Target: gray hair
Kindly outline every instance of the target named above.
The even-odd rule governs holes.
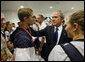
[[[63,20],[64,18],[64,16],[61,10],[59,10],[55,11],[60,13],[60,16]]]

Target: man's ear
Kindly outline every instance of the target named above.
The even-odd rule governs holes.
[[[77,31],[79,27],[80,26],[76,23],[74,23],[73,26],[73,31]]]
[[[24,19],[24,21],[28,18],[26,17],[22,18]]]

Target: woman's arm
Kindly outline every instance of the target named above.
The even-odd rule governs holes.
[[[12,61],[14,61],[14,56],[9,50],[8,48],[8,53],[7,53],[10,58],[9,60]]]

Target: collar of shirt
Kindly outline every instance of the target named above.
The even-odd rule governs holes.
[[[59,41],[61,34],[63,26],[61,24],[58,28],[58,39],[56,44],[60,43],[59,42]],[[54,32],[55,32],[57,27],[54,27]]]
[[[62,31],[62,25],[61,24],[58,28],[58,31]],[[57,27],[55,25],[54,28],[54,32],[55,32]]]

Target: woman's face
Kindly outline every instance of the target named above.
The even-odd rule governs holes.
[[[73,28],[70,23],[68,19],[68,22],[64,25],[66,25],[65,31],[66,30],[68,37],[73,38]]]
[[[10,22],[8,26],[9,29],[13,28],[12,27],[12,23]]]

